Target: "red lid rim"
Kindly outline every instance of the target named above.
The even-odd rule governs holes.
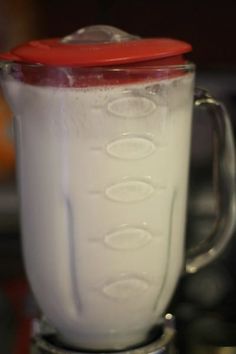
[[[165,64],[161,65],[153,64],[151,60],[149,67],[144,63],[137,65],[119,65],[119,67],[111,65],[101,66],[91,66],[69,65],[53,65],[38,63],[23,62],[18,60],[15,56],[10,57],[10,55],[0,55],[0,66],[9,65],[18,65],[23,67],[42,68],[42,67],[49,68],[57,70],[72,68],[75,70],[80,70],[86,73],[86,70],[93,71],[115,71],[119,72],[130,71],[134,72],[137,71],[155,71],[178,70],[185,70],[194,71],[197,65],[191,61],[186,60],[178,64]]]
[[[183,58],[183,54],[190,52],[192,48],[190,44],[182,41],[167,38],[149,39],[141,39],[117,43],[103,43],[98,45],[84,44],[71,44],[63,43],[57,38],[38,41],[32,41],[17,47],[8,53],[0,54],[0,59],[16,62],[34,64],[39,64],[53,66],[67,66],[90,67],[100,66],[105,67],[115,65],[135,64],[168,59],[173,58],[173,64],[175,64],[175,58],[181,56],[183,65],[187,60]]]

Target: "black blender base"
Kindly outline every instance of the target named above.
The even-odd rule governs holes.
[[[143,346],[137,348],[121,351],[109,352],[107,351],[102,354],[176,354],[174,343],[175,332],[173,315],[167,314],[165,317],[165,321],[163,327],[162,335],[155,340],[150,343]],[[31,354],[95,354],[102,353],[101,351],[97,352],[92,352],[80,350],[70,349],[66,349],[57,344],[52,335],[45,333],[41,333],[39,332],[33,337],[31,349]]]

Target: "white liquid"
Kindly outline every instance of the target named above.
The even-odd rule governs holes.
[[[184,238],[192,101],[192,74],[180,78],[142,84],[83,89],[42,87],[33,86],[10,80],[6,84],[6,89],[16,117],[18,148],[18,161],[20,181],[23,244],[26,267],[32,287],[42,311],[65,340],[72,345],[92,349],[115,349],[124,348],[144,341],[149,331],[160,319],[172,295],[181,271],[183,262]]]

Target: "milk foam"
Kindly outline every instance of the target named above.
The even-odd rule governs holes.
[[[6,87],[16,118],[16,122],[23,245],[26,268],[34,293],[43,312],[65,341],[72,345],[90,349],[118,349],[132,346],[144,341],[152,327],[159,322],[173,293],[182,268],[183,256],[192,102],[192,88],[193,78],[190,74],[178,78],[141,84],[119,85],[103,88],[71,88],[37,87],[14,81],[7,82]]]

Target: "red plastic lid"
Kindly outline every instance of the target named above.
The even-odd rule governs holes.
[[[182,55],[192,50],[191,45],[182,41],[167,38],[145,39],[140,39],[127,33],[113,27],[107,26],[91,26],[79,30],[73,34],[62,39],[49,39],[37,41],[32,41],[18,47],[14,48],[11,52],[0,55],[0,59],[26,63],[38,63],[53,66],[79,66],[84,67],[117,65],[160,60],[160,65],[164,65],[167,58],[168,64],[180,64],[185,62]]]

